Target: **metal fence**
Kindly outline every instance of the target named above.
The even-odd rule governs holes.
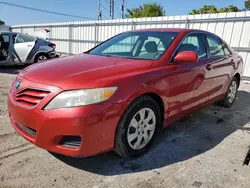
[[[198,15],[172,16],[149,18],[125,19],[94,21],[71,22],[44,24],[37,24],[13,26],[12,30],[16,32],[32,33],[38,28],[43,28],[50,29],[49,40],[53,41],[57,46],[57,51],[62,53],[71,54],[77,54],[86,51],[101,42],[115,35],[125,31],[148,28],[188,28],[205,30],[216,34],[222,38],[240,54],[243,58],[245,63],[244,66],[244,76],[250,77],[250,11],[244,11],[246,12],[208,14]]]

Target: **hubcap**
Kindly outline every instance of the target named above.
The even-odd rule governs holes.
[[[130,122],[129,127],[127,133],[127,140],[130,147],[135,150],[139,150],[143,148],[149,143],[153,136],[155,131],[156,125],[156,117],[154,111],[149,108],[143,108],[137,112],[134,116]]]
[[[232,103],[234,100],[236,96],[237,90],[237,85],[236,81],[232,81],[231,85],[229,87],[228,95],[228,99],[229,103]]]
[[[37,61],[40,62],[47,60],[47,57],[43,55],[42,55],[38,57]]]

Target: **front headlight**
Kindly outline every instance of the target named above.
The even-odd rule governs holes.
[[[73,107],[81,106],[98,103],[104,101],[108,99],[114,94],[117,89],[117,87],[110,87],[106,88],[100,88],[92,89],[76,90],[66,91],[61,93],[54,98],[45,108],[45,110],[60,108]]]

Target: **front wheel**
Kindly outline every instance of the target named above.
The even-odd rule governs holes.
[[[155,138],[159,130],[161,123],[160,109],[158,105],[151,97],[147,96],[142,96],[134,101],[127,109],[124,113],[118,125],[116,133],[114,151],[119,155],[126,158],[139,156],[149,149]]]
[[[233,104],[236,98],[237,94],[238,86],[239,88],[239,83],[236,77],[234,77],[231,82],[229,86],[226,94],[223,100],[219,102],[220,105],[226,107],[231,107]]]

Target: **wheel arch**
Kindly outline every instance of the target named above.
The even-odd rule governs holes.
[[[234,78],[235,76],[238,82],[238,88],[240,85],[241,77],[239,73],[236,73],[234,76]]]
[[[145,93],[139,96],[139,97],[144,96],[148,96],[152,98],[158,105],[160,109],[161,115],[160,113],[161,118],[161,122],[162,124],[164,120],[164,116],[165,108],[164,103],[161,97],[157,93],[149,92],[147,93]]]
[[[161,115],[160,113],[161,119],[161,123],[163,123],[165,116],[164,117],[165,109],[165,104],[161,96],[159,96],[161,95],[155,92],[147,91],[143,93],[137,93],[131,96],[130,97],[127,101],[126,103],[126,107],[124,108],[123,113],[127,110],[127,109],[133,102],[139,98],[144,96],[148,96],[154,100],[158,105],[160,109]]]

